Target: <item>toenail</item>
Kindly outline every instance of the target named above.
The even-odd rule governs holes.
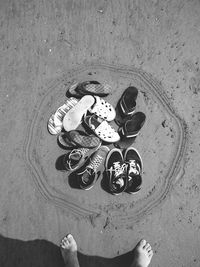
[[[144,239],[142,239],[141,242],[142,245],[145,245],[146,244],[146,240]]]

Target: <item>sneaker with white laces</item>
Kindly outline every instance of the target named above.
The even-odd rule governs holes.
[[[109,188],[111,193],[115,195],[117,195],[121,193],[126,190],[127,184],[127,179],[125,169],[126,169],[126,165],[124,164],[123,157],[122,153],[120,149],[114,148],[108,153],[106,161],[106,171],[109,181]]]
[[[77,171],[77,175],[79,183],[81,189],[88,190],[92,188],[100,175],[104,170],[104,165],[105,159],[109,150],[110,149],[106,146],[102,146],[95,152],[94,152],[85,165],[84,165]]]
[[[74,149],[65,155],[63,159],[63,164],[66,170],[69,171],[73,171],[81,167],[88,158],[99,148],[101,144],[99,144],[99,146],[92,149],[86,148],[78,148]]]
[[[124,159],[126,166],[127,177],[128,183],[126,191],[127,192],[131,194],[137,193],[141,188],[142,181],[142,177],[143,163],[141,157],[139,153],[135,148],[131,147],[127,149],[126,149],[124,157]]]

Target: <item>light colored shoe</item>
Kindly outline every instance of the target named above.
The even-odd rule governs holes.
[[[116,116],[116,112],[113,106],[103,99],[97,96],[95,96],[95,103],[89,110],[90,113],[95,114],[99,117],[105,120],[110,121],[114,120]]]
[[[102,140],[109,143],[114,143],[119,141],[120,140],[120,136],[119,135],[112,126],[108,124],[108,122],[104,120],[93,114],[94,115],[89,116],[85,116],[84,119],[85,124]]]
[[[85,115],[88,110],[94,103],[94,97],[90,95],[85,95],[87,96],[83,96],[77,104],[68,112],[66,114],[64,117],[63,122],[63,126],[65,130],[65,131],[69,131],[74,130],[79,126],[82,120],[83,115]]]
[[[57,109],[55,113],[52,114],[48,121],[47,126],[48,130],[50,134],[55,135],[61,132],[63,125],[63,119],[67,112],[72,108],[78,103],[78,100],[76,98],[70,97],[72,98],[67,99],[65,103]]]

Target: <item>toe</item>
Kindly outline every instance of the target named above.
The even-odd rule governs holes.
[[[149,258],[151,259],[153,255],[153,253],[152,249],[149,253]]]
[[[70,243],[71,242],[73,241],[73,236],[70,234],[69,233],[66,237]]]
[[[147,244],[143,247],[148,251],[150,247],[150,244],[149,243],[145,243]]]
[[[138,246],[143,247],[146,245],[146,241],[147,240],[143,239],[139,241],[141,242],[138,243]]]

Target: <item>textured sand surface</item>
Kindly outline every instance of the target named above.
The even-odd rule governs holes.
[[[0,201],[0,266],[64,266],[58,247],[60,240],[66,233],[71,232],[77,241],[81,266],[131,266],[131,251],[140,238],[144,237],[150,242],[155,252],[151,266],[200,266],[200,207],[199,203],[200,189],[199,149],[200,93],[199,47],[200,43],[200,1],[127,1],[80,1],[38,1],[0,1],[0,110],[1,114],[0,137],[0,168],[1,172]],[[130,85],[135,85],[139,90],[136,109],[145,113],[147,117],[145,125],[133,144],[139,150],[144,162],[143,189],[137,194],[132,196],[125,193],[119,196],[113,196],[104,190],[103,179],[99,179],[94,188],[89,191],[82,191],[70,186],[67,173],[60,171],[56,163],[58,158],[66,152],[57,145],[56,138],[48,133],[46,124],[49,117],[66,99],[65,93],[71,83],[90,79],[102,81],[106,80],[113,88],[112,92],[106,99],[115,106],[124,89]]]

